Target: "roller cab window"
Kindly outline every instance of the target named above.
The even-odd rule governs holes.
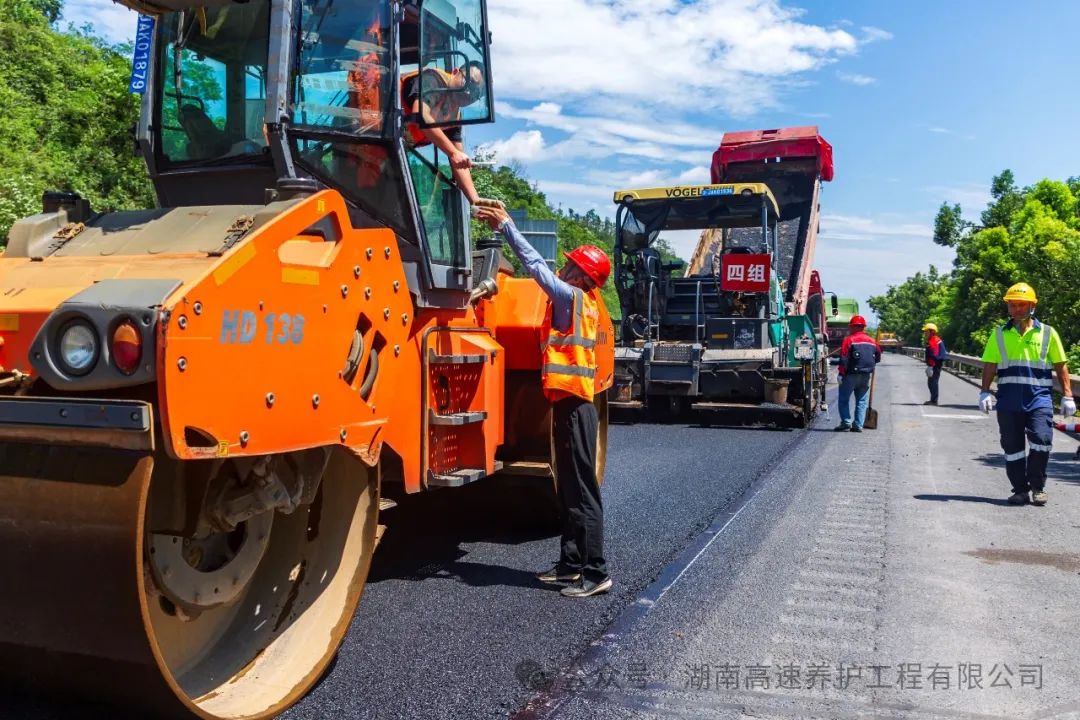
[[[161,19],[157,63],[158,116],[155,123],[158,154],[164,165],[199,164],[252,161],[268,157],[263,128],[267,88],[268,2],[226,5],[168,14]]]

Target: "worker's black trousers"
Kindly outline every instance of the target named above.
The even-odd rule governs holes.
[[[1045,406],[1028,412],[1018,411],[997,411],[1001,445],[1005,454],[1007,474],[1014,493],[1044,490],[1046,480],[1046,470],[1053,437],[1053,409]]]
[[[927,378],[927,382],[930,395],[930,401],[935,403],[938,402],[940,378],[942,371],[942,365],[938,364],[933,369],[933,375]]]
[[[595,471],[597,447],[598,417],[596,406],[591,402],[577,397],[562,399],[553,404],[553,418],[558,497],[561,510],[562,532],[560,563],[571,568],[580,568],[586,579],[597,582],[607,578],[607,569],[603,551],[603,510],[600,490]]]

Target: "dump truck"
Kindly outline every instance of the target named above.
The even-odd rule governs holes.
[[[826,296],[812,264],[817,232],[821,182],[833,178],[832,149],[814,127],[727,133],[713,157],[711,185],[617,190],[615,275],[622,313],[621,339],[616,349],[616,378],[610,407],[678,412],[687,408],[722,415],[726,421],[808,424],[823,402],[827,373],[825,338]],[[655,245],[664,232],[702,230],[689,264],[663,258]]]
[[[484,0],[248,0],[123,0],[141,13],[131,84],[143,97],[136,138],[159,201],[156,208],[100,213],[75,192],[46,192],[41,213],[15,223],[0,261],[0,562],[6,577],[0,599],[0,679],[23,689],[111,702],[138,717],[269,718],[302,697],[330,664],[357,608],[378,539],[383,485],[409,494],[523,477],[550,494],[553,481],[550,418],[540,383],[540,332],[547,299],[532,280],[514,278],[497,242],[470,239],[468,206],[439,153],[407,141],[409,115],[399,85],[409,73],[467,69],[464,88],[421,82],[424,102],[439,107],[450,91],[465,93],[458,115],[427,118],[426,126],[491,122],[493,104]],[[603,474],[607,414],[604,390],[613,382],[613,327],[600,301],[598,475]],[[390,532],[423,532],[403,525]]]
[[[859,304],[856,298],[836,297],[831,302],[832,311],[828,319],[828,343],[830,350],[834,355],[839,352],[839,348],[848,332],[849,323],[852,318],[860,313]]]

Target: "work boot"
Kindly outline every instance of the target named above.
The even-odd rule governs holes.
[[[850,428],[850,432],[859,433],[863,432],[863,427],[854,425]]]
[[[548,584],[565,583],[570,583],[579,581],[582,576],[580,571],[568,567],[557,562],[549,570],[541,572],[536,575],[537,580]]]
[[[1047,493],[1043,490],[1036,490],[1032,492],[1032,504],[1036,506],[1045,506],[1047,503]]]
[[[1024,505],[1028,503],[1029,497],[1027,492],[1015,492],[1009,497],[1007,502],[1012,505]]]
[[[583,578],[576,584],[564,588],[560,591],[563,596],[577,598],[583,598],[604,593],[608,591],[612,586],[614,582],[608,577],[599,582],[596,582]]]
[[[844,423],[842,423],[834,428],[834,431],[839,432],[846,432],[851,430],[851,425]]]

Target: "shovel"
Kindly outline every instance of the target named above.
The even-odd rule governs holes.
[[[874,387],[876,380],[876,369],[872,374],[870,387],[868,407],[863,426],[864,429],[877,429],[878,425],[878,415],[877,411],[873,406],[873,401]]]

